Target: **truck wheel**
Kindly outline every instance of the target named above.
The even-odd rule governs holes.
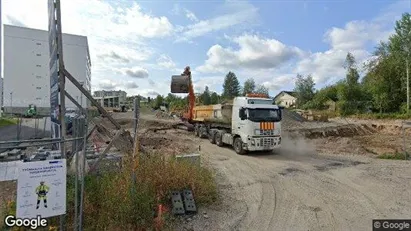
[[[236,137],[238,138],[235,138],[233,146],[234,146],[234,149],[236,153],[241,155],[245,154],[245,150],[243,148],[243,143],[240,137]]]
[[[222,133],[220,131],[216,131],[218,132],[215,132],[215,142],[217,146],[222,147],[224,145],[222,141]]]
[[[216,132],[212,131],[211,130],[208,136],[209,140],[211,144],[215,144],[216,142]]]
[[[206,138],[206,128],[202,126],[202,127],[199,128],[199,137],[202,138]]]
[[[198,125],[195,125],[194,128],[194,132],[195,136],[199,137],[199,129]]]

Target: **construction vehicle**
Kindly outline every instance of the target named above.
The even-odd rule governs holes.
[[[172,75],[171,88],[171,93],[188,93],[189,102],[187,111],[183,114],[182,119],[193,126],[195,135],[204,138],[208,138],[210,142],[221,147],[225,145],[232,146],[237,154],[245,154],[246,152],[261,151],[271,151],[281,146],[281,125],[282,115],[281,110],[277,105],[273,105],[273,100],[262,94],[249,94],[243,97],[236,97],[230,102],[220,104],[203,106],[195,106],[195,96],[192,83],[190,67],[186,67],[185,71],[180,75]]]
[[[29,118],[31,118],[37,116],[37,109],[36,105],[32,104],[31,103],[26,111],[25,110],[24,117]]]

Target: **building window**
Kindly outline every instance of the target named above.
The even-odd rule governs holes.
[[[41,98],[39,97],[37,97],[36,100],[41,100]]]
[[[42,77],[40,76],[36,76],[37,79],[40,79]]]
[[[40,90],[42,88],[40,87],[36,87],[36,89]]]
[[[37,42],[36,45],[41,45],[41,43]]]
[[[37,64],[36,67],[41,67],[41,65],[39,64]]]
[[[41,56],[41,54],[36,54],[36,56]]]

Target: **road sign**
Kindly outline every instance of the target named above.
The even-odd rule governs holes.
[[[57,160],[50,160],[30,162],[21,162],[18,166],[17,198],[16,213],[17,218],[35,218],[39,215],[44,218],[61,215],[66,213],[66,176],[67,172],[66,161],[65,159],[59,159]]]

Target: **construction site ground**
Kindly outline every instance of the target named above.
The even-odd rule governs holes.
[[[145,148],[155,148],[168,153],[190,153],[200,148],[202,163],[214,170],[220,194],[219,202],[206,208],[201,207],[198,215],[181,219],[181,230],[371,230],[372,219],[385,218],[407,218],[411,212],[411,161],[378,159],[376,155],[389,153],[402,152],[404,143],[401,127],[401,121],[368,121],[337,119],[331,122],[299,122],[293,117],[285,115],[282,127],[284,137],[281,149],[271,153],[258,153],[238,156],[231,148],[221,148],[212,144],[208,140],[195,137],[191,132],[174,129],[154,132],[148,128],[170,127],[167,122],[173,124],[175,120],[156,114],[145,113],[141,117],[140,131]],[[125,125],[129,113],[119,113],[115,116]],[[407,146],[411,140],[408,130]]]
[[[195,137],[192,132],[172,128],[178,121],[162,113],[144,112],[140,117],[138,134],[142,150],[147,152],[171,154],[200,153],[202,164],[212,169],[215,173],[220,197],[217,202],[207,207],[201,206],[197,215],[178,218],[177,230],[371,230],[372,219],[385,218],[407,218],[411,213],[411,162],[402,160],[386,160],[376,158],[380,154],[403,152],[404,141],[400,121],[375,121],[336,119],[331,122],[300,122],[293,116],[285,115],[282,126],[283,135],[282,148],[271,153],[256,153],[245,155],[237,155],[230,147],[222,148],[212,144],[206,139]],[[124,113],[111,113],[125,129],[131,129],[133,125],[133,111]],[[1,193],[3,201],[5,195],[15,195],[15,184],[11,182],[0,182]],[[410,150],[411,132],[407,130],[405,142]],[[100,121],[108,127],[108,121]]]

